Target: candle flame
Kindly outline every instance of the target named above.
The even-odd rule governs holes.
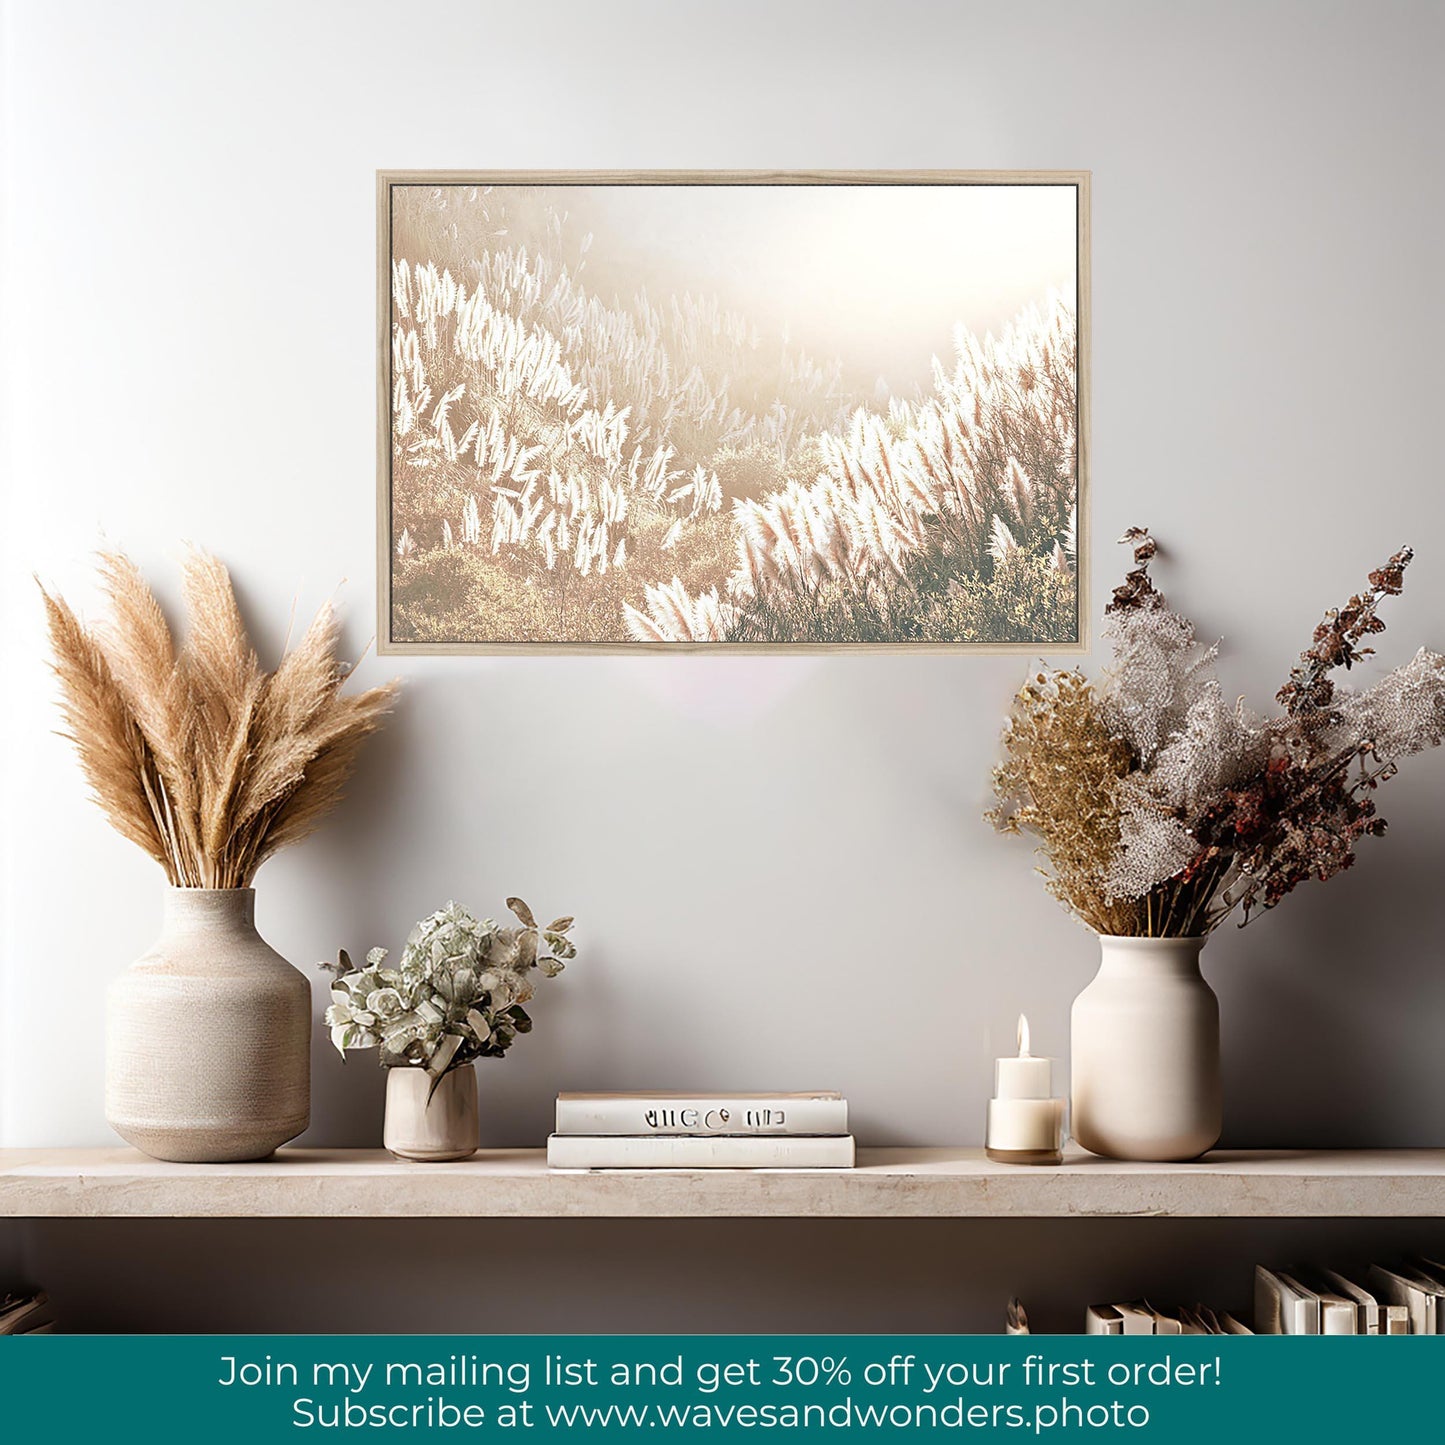
[[[1021,1014],[1018,1021],[1017,1031],[1018,1053],[1020,1057],[1030,1057],[1030,1034],[1028,1022],[1026,1016]]]

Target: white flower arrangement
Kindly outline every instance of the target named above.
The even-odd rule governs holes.
[[[389,951],[377,947],[367,954],[366,968],[356,969],[343,949],[337,964],[320,966],[336,974],[325,1019],[338,1052],[377,1047],[382,1067],[420,1067],[437,1080],[447,1072],[479,1058],[502,1057],[517,1035],[530,1032],[533,1023],[524,1006],[534,995],[534,970],[553,978],[577,952],[567,935],[574,923],[570,916],[559,917],[543,928],[523,901],[514,897],[506,901],[522,927],[501,926],[452,903],[415,925],[396,968],[384,967]]]

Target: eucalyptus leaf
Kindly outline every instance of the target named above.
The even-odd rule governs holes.
[[[418,1032],[418,1023],[414,1015],[408,1015],[401,1018],[386,1021],[381,1030],[381,1035],[387,1049],[392,1052],[399,1053],[405,1050],[408,1045],[416,1040]]]
[[[528,905],[518,897],[507,897],[506,905],[521,922],[529,928],[537,928],[536,919]]]
[[[545,931],[549,933],[565,933],[573,927],[575,921],[572,916],[562,916],[549,923]]]
[[[445,1072],[462,1041],[459,1035],[447,1035],[425,1064],[426,1072],[435,1078],[439,1078]]]
[[[520,935],[517,941],[518,949],[517,967],[519,971],[526,971],[535,965],[538,947],[537,934],[535,930],[528,930]]]

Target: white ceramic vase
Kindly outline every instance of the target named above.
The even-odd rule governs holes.
[[[384,1146],[399,1158],[419,1162],[441,1162],[465,1159],[477,1151],[480,1137],[477,1079],[473,1064],[468,1063],[445,1073],[432,1093],[432,1077],[422,1068],[402,1066],[387,1069],[384,1135]]]
[[[1100,937],[1101,961],[1097,977],[1075,998],[1071,1032],[1071,1133],[1080,1145],[1095,1154],[1118,1159],[1166,1162],[1194,1159],[1216,1145],[1223,1127],[1218,1000],[1199,970],[1203,938]]]
[[[106,1022],[106,1119],[124,1140],[155,1158],[179,1162],[219,1162],[262,1159],[304,1130],[309,1123],[311,994],[306,978],[266,944],[254,927],[254,889],[169,889],[160,940],[109,986]]]

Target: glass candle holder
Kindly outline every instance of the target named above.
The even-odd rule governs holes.
[[[1016,1057],[1000,1057],[996,1062],[994,1098],[988,1104],[985,1151],[991,1161],[1020,1165],[1057,1165],[1062,1163],[1064,1100],[1053,1095],[1053,1060],[1034,1056],[1030,1052],[1027,1019],[1019,1018],[1019,1051]]]

